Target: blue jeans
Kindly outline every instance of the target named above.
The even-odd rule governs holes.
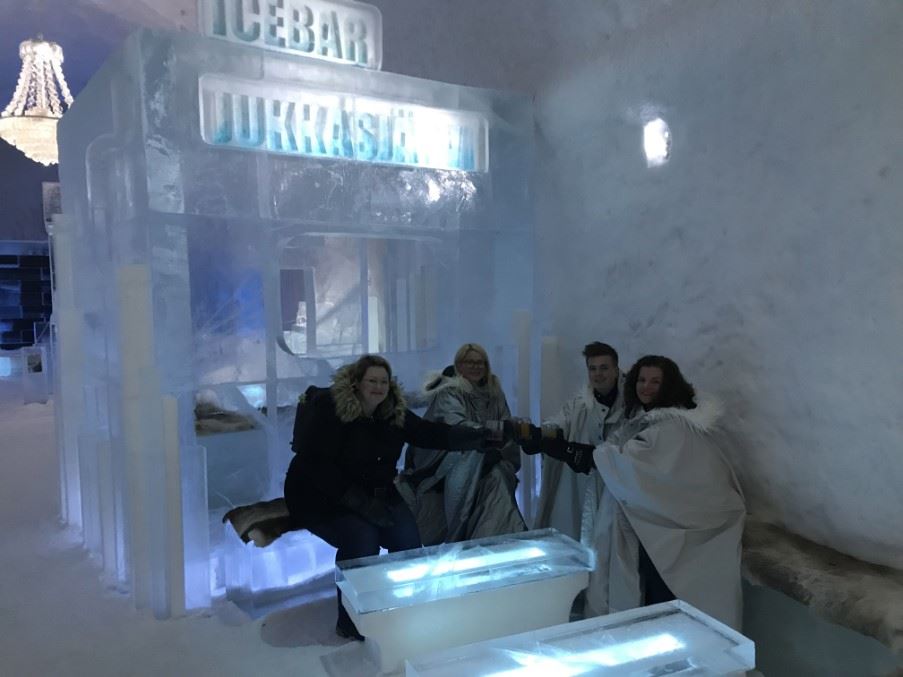
[[[388,508],[394,523],[393,527],[384,528],[378,527],[352,512],[343,512],[330,519],[307,527],[309,531],[325,541],[337,549],[336,562],[379,554],[380,547],[384,547],[390,552],[412,549],[421,547],[421,541],[415,518],[405,503],[399,500],[389,504]],[[340,591],[337,590],[338,612],[338,624],[346,628],[353,627],[352,622],[342,604]]]

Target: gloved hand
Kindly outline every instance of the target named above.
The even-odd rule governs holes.
[[[592,445],[570,442],[561,437],[539,439],[539,444],[541,452],[551,457],[566,463],[577,473],[588,474],[594,466],[592,453],[594,449]]]
[[[517,422],[516,427],[516,438],[519,442],[522,440],[539,440],[542,436],[542,430],[540,427],[533,425],[527,420]]]
[[[588,475],[595,466],[593,455],[594,447],[587,445],[573,443],[569,447],[572,451],[571,459],[566,462],[575,472]]]
[[[375,526],[382,528],[390,528],[395,524],[385,501],[368,494],[358,486],[351,486],[339,501],[340,505],[355,513]]]
[[[512,427],[515,429],[515,439],[523,451],[529,455],[534,455],[544,451],[544,443],[547,447],[552,439],[563,439],[563,432],[559,429],[547,429],[546,434],[550,432],[554,432],[554,437],[547,437],[543,439],[543,429],[537,426],[532,425],[528,420],[521,420],[514,423]]]
[[[528,455],[535,455],[542,452],[542,439],[525,439],[523,440],[518,440],[518,443],[523,452]]]

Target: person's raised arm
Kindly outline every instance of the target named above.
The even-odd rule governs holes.
[[[484,449],[490,441],[490,433],[486,428],[469,425],[451,425],[438,421],[427,421],[418,416],[414,412],[406,410],[404,426],[405,441],[419,447],[435,449],[456,450]]]

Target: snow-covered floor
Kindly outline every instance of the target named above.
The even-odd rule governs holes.
[[[98,569],[80,545],[77,536],[59,526],[58,472],[52,403],[24,405],[18,383],[0,380],[0,526],[3,536],[0,555],[0,674],[12,677],[39,675],[218,675],[366,675],[361,644],[341,641],[334,635],[335,601],[327,584],[325,597],[315,590],[299,605],[254,618],[228,603],[206,613],[167,621],[156,621],[150,612],[135,611],[128,596],[103,586]]]

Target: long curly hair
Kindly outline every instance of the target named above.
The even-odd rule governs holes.
[[[642,357],[632,366],[625,379],[625,406],[628,416],[632,415],[637,408],[642,406],[635,391],[640,371],[644,367],[655,367],[661,370],[663,378],[660,390],[656,399],[649,409],[673,407],[688,409],[696,409],[695,397],[696,393],[694,387],[685,379],[676,363],[669,358],[657,355],[647,355]]]

